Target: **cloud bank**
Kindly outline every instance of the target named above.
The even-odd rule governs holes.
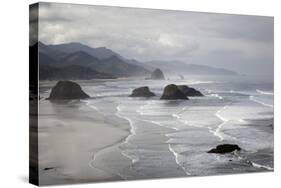
[[[226,68],[243,73],[250,74],[273,74],[273,53],[274,49],[273,28],[273,17],[251,16],[246,16],[223,14],[200,13],[184,11],[173,11],[146,9],[80,5],[48,3],[40,3],[39,16],[39,40],[48,44],[55,44],[73,42],[79,42],[94,47],[107,47],[126,57],[142,61],[159,60],[179,60],[186,63],[203,64]]]

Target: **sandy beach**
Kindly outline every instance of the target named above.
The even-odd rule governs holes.
[[[83,101],[74,101],[68,104],[61,104],[51,103],[48,101],[39,101],[46,104],[40,104],[45,108],[40,108],[39,133],[39,162],[40,184],[44,184],[44,185],[56,183],[56,184],[94,181],[119,180],[120,177],[97,168],[90,163],[94,159],[94,155],[104,148],[117,144],[126,138],[129,134],[129,126],[127,122],[117,117],[105,117],[94,109],[85,105]]]

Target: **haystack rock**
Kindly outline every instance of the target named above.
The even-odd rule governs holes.
[[[165,78],[163,72],[159,69],[158,68],[154,70],[151,75],[151,79],[156,80],[165,80]]]
[[[49,100],[65,100],[80,99],[84,99],[89,98],[89,94],[88,96],[82,89],[80,85],[74,82],[70,81],[59,81],[52,89],[52,90],[48,99]]]
[[[169,84],[171,85],[167,85],[164,89],[163,95],[162,95],[160,99],[171,100],[181,99],[188,100],[188,99],[184,93],[175,85],[173,84]]]
[[[187,96],[204,96],[201,92],[193,88],[189,87],[185,85],[178,85],[178,87],[182,92],[183,93]]]
[[[150,88],[146,86],[142,87],[140,87],[133,90],[131,95],[129,96],[132,97],[151,97],[156,95],[148,89]]]
[[[210,153],[215,153],[222,154],[229,153],[235,151],[235,150],[240,151],[241,149],[238,145],[234,144],[221,144],[223,145],[219,145],[207,152]]]

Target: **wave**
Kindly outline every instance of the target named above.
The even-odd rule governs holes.
[[[273,105],[265,103],[256,99],[254,96],[250,96],[249,99],[257,103],[267,107],[273,108]]]
[[[227,106],[222,107],[220,110],[217,111],[215,115],[222,121],[222,123],[218,125],[215,131],[212,131],[213,134],[221,140],[219,141],[223,141],[224,140],[223,133],[222,134],[221,130],[224,124],[228,122],[228,119],[227,119],[220,115],[220,112],[227,108]]]
[[[119,105],[116,107],[117,111],[115,114],[117,116],[128,121],[130,126],[130,133],[131,133],[130,135],[126,137],[125,142],[128,142],[128,139],[132,136],[136,134],[136,133],[135,129],[133,125],[133,121],[129,118],[120,114],[120,112],[121,110]]]
[[[194,80],[190,80],[190,84],[189,82],[188,85],[192,85],[205,84],[210,84],[217,83],[219,82],[211,81],[206,81]]]
[[[101,155],[109,150],[120,146],[126,142],[127,142],[129,136],[130,136],[133,134],[135,134],[135,132],[133,128],[130,129],[130,133],[128,136],[124,137],[117,141],[109,145],[107,145],[99,149],[93,154],[91,159],[88,163],[88,167],[98,169],[104,172],[113,174],[117,176],[121,179],[127,180],[127,178],[120,173],[116,172],[109,172],[108,170],[98,167],[95,163],[97,156]],[[82,101],[86,103],[86,105],[95,110],[99,113],[101,114],[96,106],[94,106],[91,102],[87,101]],[[122,151],[121,150],[121,154],[127,158],[129,158],[134,164],[136,161],[137,160],[133,158],[128,155]],[[131,124],[131,123],[133,123],[124,117],[118,115],[117,111],[115,115],[120,118],[128,120],[129,123],[132,128]],[[118,108],[117,109],[118,111]]]
[[[89,107],[93,109],[98,112],[99,111],[97,107],[94,105],[93,104],[93,103],[88,100],[80,100],[83,102]]]
[[[210,96],[218,98],[221,100],[223,99],[223,97],[216,93],[212,94],[210,94]]]
[[[129,118],[123,115],[122,116],[120,112],[121,110],[120,105],[119,105],[116,107],[117,111],[115,114],[117,117],[124,119],[128,121],[130,126],[130,133],[120,145],[128,143],[130,138],[135,135],[136,135],[136,131],[134,126],[133,125],[133,121]],[[130,155],[126,152],[124,151],[126,150],[122,150],[121,153],[124,156],[128,158],[132,161],[132,165],[133,164],[139,161],[139,158],[135,155]]]
[[[240,156],[237,151],[234,151],[234,155],[240,160],[244,160],[251,165],[256,168],[262,168],[268,170],[275,170],[273,168],[269,166],[263,165],[253,162],[249,160],[244,157]]]
[[[158,103],[154,101],[147,101],[146,104],[143,105],[136,109],[136,112],[140,115],[142,116],[141,120],[150,123],[155,124],[162,127],[175,130],[177,131],[180,129],[174,126],[169,126],[165,125],[165,120],[162,120],[162,122],[157,119],[154,118],[154,120],[146,119],[147,116],[151,116],[150,117],[155,115],[156,116],[160,114],[161,115],[163,115],[163,112],[162,112],[156,108],[155,107],[154,105]],[[176,114],[165,114],[165,116],[170,116],[170,115],[175,118]],[[184,110],[182,110],[178,113],[180,113]],[[185,107],[182,109],[186,109],[186,107]],[[153,113],[152,111],[153,109]]]
[[[89,161],[88,166],[92,168],[96,168],[105,172],[107,172],[107,170],[103,169],[100,168],[95,165],[95,161],[98,155],[102,155],[105,152],[113,148],[116,148],[121,146],[126,143],[128,143],[128,141],[130,138],[132,136],[136,134],[136,132],[133,125],[133,121],[125,116],[121,115],[120,113],[121,109],[120,106],[116,106],[117,112],[114,114],[118,117],[124,119],[129,122],[130,130],[129,129],[130,134],[127,136],[116,142],[112,144],[99,149],[93,156],[91,160]],[[136,156],[130,155],[123,150],[119,149],[121,150],[120,153],[125,157],[131,160],[132,162],[131,166],[132,165],[138,161],[140,159]],[[121,173],[115,172],[109,172],[116,175],[122,179],[126,180],[127,178],[123,175]],[[91,105],[90,105],[92,108],[97,109],[95,106]],[[88,101],[86,104],[90,104]]]
[[[110,173],[115,175],[119,177],[121,179],[127,180],[125,179],[128,179],[121,174],[116,172],[109,172],[105,169],[100,168],[95,165],[95,161],[98,155],[101,155],[108,150],[110,150],[110,149],[122,144],[122,143],[124,139],[120,139],[122,140],[117,141],[114,143],[101,148],[92,155],[92,159],[88,162],[88,166],[91,168],[100,170],[106,173]]]
[[[191,175],[180,162],[180,158],[179,160],[180,154],[175,151],[172,147],[172,144],[168,143],[169,141],[168,139],[166,142],[168,146],[169,151],[172,153],[175,159],[176,164],[182,169],[185,174],[189,176]],[[148,120],[142,119],[142,121],[144,121],[157,125],[161,127],[168,128],[174,130],[176,132],[180,129],[176,127],[164,126],[166,125],[158,121],[152,120]],[[136,111],[138,113],[144,118],[145,117],[145,113],[143,113],[143,110],[148,108],[146,107],[151,104],[151,102],[147,102],[146,104],[138,108]],[[176,118],[178,121],[182,121],[180,119],[180,114],[186,110],[187,108],[188,107],[184,107],[177,113],[172,114],[172,117]],[[169,139],[170,137],[170,133],[165,134],[165,136]]]
[[[175,151],[172,147],[171,144],[168,144],[169,151],[175,156],[175,160],[179,167],[180,166],[182,168],[186,175],[191,175],[184,166],[181,165],[179,161],[179,154],[176,152]]]
[[[256,89],[256,92],[263,95],[275,95],[273,93],[266,91],[264,91]]]
[[[163,125],[161,122],[154,121],[144,120],[142,121],[146,121],[157,125],[162,127],[174,130],[178,131],[179,129],[175,127],[171,127]]]
[[[275,170],[273,168],[265,165],[261,165],[250,161],[250,162],[252,165],[253,166],[257,168],[262,168],[268,170]]]
[[[181,114],[187,110],[187,107],[183,107],[179,112],[171,114],[173,115],[171,116],[186,124],[186,122],[181,119]]]

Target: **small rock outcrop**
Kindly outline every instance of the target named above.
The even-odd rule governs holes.
[[[159,69],[158,68],[154,70],[151,75],[151,79],[154,80],[165,80],[165,78],[163,72]]]
[[[150,97],[155,96],[155,94],[149,90],[150,89],[146,86],[142,87],[140,87],[133,90],[131,95],[128,97]]]
[[[81,88],[80,85],[74,82],[70,81],[59,81],[52,89],[52,90],[48,99],[49,100],[65,100],[80,99],[84,99],[89,98],[89,94],[88,96]]]
[[[193,88],[189,87],[185,85],[178,85],[178,87],[182,92],[183,93],[187,96],[203,96],[203,94],[199,91]]]
[[[224,144],[216,146],[216,148],[214,148],[208,151],[208,153],[215,153],[222,154],[229,153],[235,151],[235,150],[240,151],[241,149],[238,145],[234,144]]]
[[[173,84],[169,84],[171,85],[167,85],[164,89],[164,91],[160,99],[168,100],[172,100],[181,99],[188,100],[188,99],[184,93],[175,85]]]

